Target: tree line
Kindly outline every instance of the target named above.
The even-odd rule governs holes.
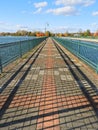
[[[8,32],[2,32],[1,31],[0,36],[34,36],[38,37],[45,36],[52,36],[56,35],[48,31],[45,32],[45,33],[38,31],[34,32],[22,30],[20,30],[14,33]]]
[[[94,33],[92,33],[89,29],[83,32],[80,30],[78,31],[80,32],[74,33],[69,33],[68,31],[64,33],[53,33],[49,31],[43,32],[45,33],[38,31],[34,32],[22,30],[20,30],[14,33],[8,32],[2,32],[1,31],[0,36],[10,36],[8,35],[15,36],[37,36],[35,37],[47,36],[47,37],[51,36],[66,37],[98,37],[98,30]]]

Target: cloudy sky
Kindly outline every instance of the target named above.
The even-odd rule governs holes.
[[[0,32],[14,32],[18,30],[39,31],[45,31],[45,28],[50,31],[53,32],[67,32],[65,31],[71,32],[84,31],[88,29],[89,29],[94,32],[94,31],[98,30],[98,0],[0,0]]]

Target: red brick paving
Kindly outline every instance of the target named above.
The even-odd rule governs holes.
[[[41,100],[43,97],[44,102],[44,104],[42,100],[42,102],[40,102],[39,113],[39,114],[41,113],[46,114],[51,113],[55,112],[53,111],[58,111],[57,105],[53,103],[55,103],[56,96],[56,86],[54,80],[53,73],[51,70],[50,72],[44,75],[43,86],[42,91],[42,95]],[[40,129],[41,129],[53,130],[53,126],[54,128],[57,127],[57,130],[59,130],[60,129],[58,125],[59,125],[59,115],[57,114],[55,115],[56,114],[50,115],[44,117],[41,119],[39,117],[37,125],[37,130]],[[47,53],[48,57],[46,61],[45,60],[46,64],[46,68],[49,69],[53,68],[54,62],[52,57],[50,56],[54,55],[52,53],[52,46],[53,45],[49,44],[47,49],[48,49]],[[43,110],[44,108],[44,113],[43,112],[42,113],[40,112],[41,111]],[[42,96],[45,95],[44,97]],[[55,96],[53,96],[54,94]],[[39,121],[41,120],[41,122]]]

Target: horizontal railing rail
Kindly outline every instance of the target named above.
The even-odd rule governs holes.
[[[95,70],[98,74],[98,44],[89,42],[86,41],[86,42],[79,40],[74,40],[66,38],[62,38],[56,37],[53,39],[55,40],[71,52],[81,59],[94,69],[95,69]]]
[[[4,67],[10,63],[18,58],[23,56],[23,54],[24,54],[32,49],[43,41],[46,40],[46,37],[41,37],[39,38],[35,38],[28,40],[14,42],[2,44],[0,44],[0,74],[2,72],[3,68]]]

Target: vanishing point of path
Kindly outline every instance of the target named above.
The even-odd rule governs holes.
[[[80,62],[78,63],[74,56],[70,57],[71,55],[67,50],[60,46],[50,38],[46,39],[48,40],[42,43],[25,57],[12,63],[12,64],[5,68],[7,70],[0,76],[0,130],[98,130],[98,76],[95,74],[91,73],[91,71]]]

